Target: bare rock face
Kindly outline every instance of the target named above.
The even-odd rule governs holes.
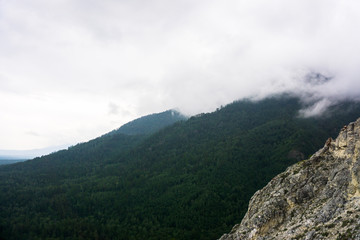
[[[284,172],[274,178],[262,189],[256,192],[250,201],[249,208],[240,225],[236,225],[229,234],[223,235],[219,240],[246,240],[295,239],[304,239],[308,240],[321,239],[360,239],[360,119],[343,128],[336,140],[328,139],[324,147],[313,155],[310,159],[302,161],[290,167]]]

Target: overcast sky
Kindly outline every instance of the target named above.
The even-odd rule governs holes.
[[[311,115],[338,100],[360,97],[360,2],[356,0],[195,0],[50,0],[0,0],[0,149],[30,149],[82,142],[108,132],[137,117],[174,108],[188,115],[212,111],[220,106],[245,97],[264,97],[270,94],[287,91],[316,100],[313,107],[303,113]],[[330,80],[322,81],[309,77],[310,72],[321,73]]]

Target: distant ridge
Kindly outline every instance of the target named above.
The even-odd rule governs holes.
[[[154,133],[159,130],[181,120],[186,120],[187,118],[179,112],[175,110],[168,110],[166,111],[152,114],[141,117],[123,125],[123,126],[104,135],[122,134],[129,135],[144,135]],[[60,145],[62,146],[46,147],[48,148],[25,150],[0,150],[0,160],[18,160],[22,161],[39,157],[50,154],[56,152],[60,150],[66,149],[71,145]],[[11,163],[13,162],[6,161],[6,163]]]
[[[26,161],[28,159],[4,159],[6,158],[1,159],[2,157],[1,155],[0,158],[0,165],[14,164],[14,163]]]
[[[186,120],[187,118],[179,112],[175,110],[169,110],[165,111],[144,116],[129,122],[125,124],[118,129],[111,132],[109,134],[119,133],[127,135],[138,135],[149,134],[154,133],[161,129],[174,123],[182,120]]]
[[[64,149],[65,149],[70,145],[63,145],[59,146],[55,146],[44,148],[39,149],[21,150],[0,150],[0,159],[30,159],[41,156],[50,154],[51,153]]]

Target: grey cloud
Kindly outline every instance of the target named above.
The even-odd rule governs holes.
[[[115,115],[119,114],[119,106],[114,103],[109,103],[108,108],[109,106],[109,109],[108,114],[111,115]]]
[[[127,117],[132,115],[131,111],[129,111],[130,106],[125,107],[112,102],[111,101],[108,105],[108,115],[111,115],[119,117]],[[112,122],[116,123],[119,121],[114,121]]]
[[[39,133],[31,131],[24,132],[26,133],[24,134],[28,135],[32,136],[37,137],[41,136]]]
[[[81,95],[91,107],[84,106],[93,122],[88,122],[88,129],[101,124],[100,121],[114,122],[114,117],[125,119],[177,107],[186,114],[195,114],[214,110],[221,105],[243,98],[259,99],[271,95],[284,92],[291,93],[301,97],[308,108],[303,110],[303,116],[311,116],[322,112],[337,101],[349,99],[359,100],[360,92],[360,32],[360,3],[356,1],[315,0],[290,1],[286,0],[222,1],[209,0],[189,1],[141,0],[73,1],[4,1],[0,8],[0,67],[0,77],[6,79],[6,84],[0,83],[0,90],[8,92],[9,85],[17,91],[36,95],[47,94],[51,100],[55,96],[66,96],[66,106],[53,106],[69,109],[69,114],[62,115],[77,128],[84,125],[71,118],[80,112],[73,105]],[[103,114],[105,104],[108,104],[108,114]],[[107,115],[105,120],[93,116]],[[26,106],[30,112],[33,107],[40,112],[35,106]],[[22,123],[29,129],[39,130]],[[23,110],[19,108],[19,113],[13,116],[19,116]]]

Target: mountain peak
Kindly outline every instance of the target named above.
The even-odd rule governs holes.
[[[151,134],[156,132],[161,129],[171,125],[177,122],[182,120],[186,120],[187,118],[179,112],[175,110],[171,109],[163,112],[157,113],[152,114],[144,116],[129,122],[125,124],[118,129],[111,132],[111,134],[118,133],[129,135],[138,135]]]
[[[230,233],[222,236],[220,240],[247,239],[251,240],[282,239],[360,239],[360,218],[359,214],[360,208],[360,119],[342,128],[336,140],[330,138],[326,141],[325,146],[313,155],[310,159],[302,161],[290,167],[284,172],[273,178],[265,187],[254,194],[250,201],[248,210],[240,225],[236,225]]]

